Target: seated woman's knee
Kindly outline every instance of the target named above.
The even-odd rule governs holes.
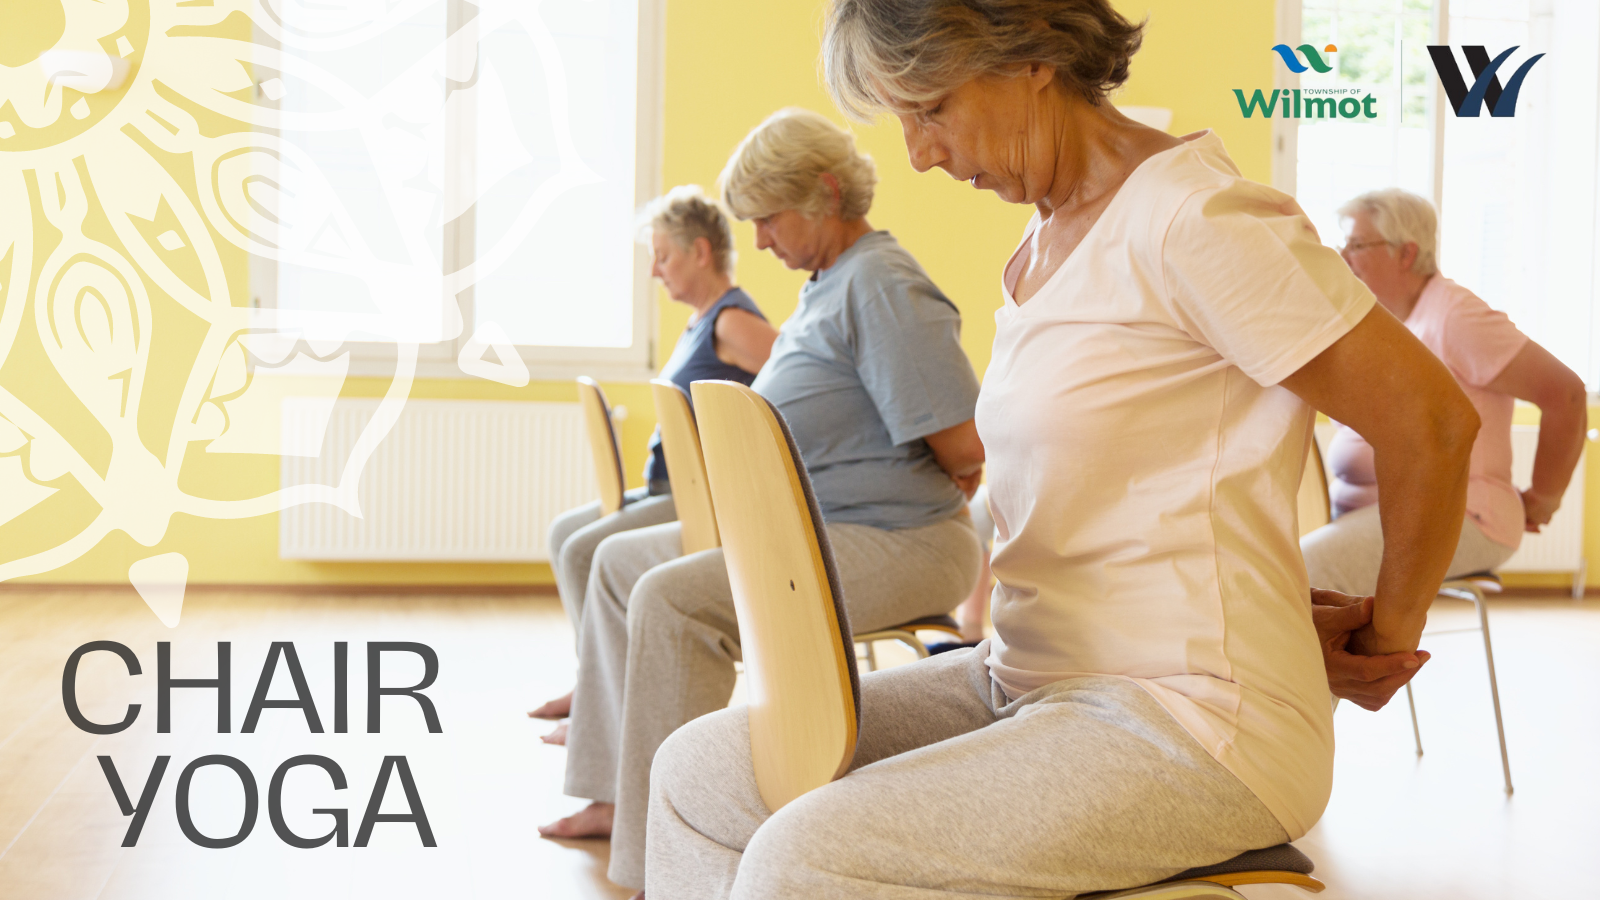
[[[790,896],[783,888],[796,888],[811,880],[811,873],[826,868],[831,858],[836,858],[841,851],[836,836],[853,833],[840,822],[820,791],[815,791],[790,803],[766,820],[745,847],[738,883],[746,896]]]
[[[728,807],[741,804],[739,798],[729,795],[740,792],[739,786],[754,786],[748,727],[748,711],[741,706],[718,711],[695,719],[677,729],[658,748],[651,764],[651,792],[666,797],[684,818],[694,822],[697,806],[714,815],[728,812]],[[706,780],[715,777],[715,786]]]

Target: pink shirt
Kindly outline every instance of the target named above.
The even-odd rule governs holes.
[[[1493,309],[1469,290],[1437,274],[1428,281],[1404,325],[1445,364],[1477,410],[1482,423],[1471,454],[1466,513],[1493,542],[1516,549],[1524,531],[1525,516],[1520,495],[1511,482],[1512,461],[1511,434],[1514,397],[1487,389],[1528,341],[1504,313]],[[1329,463],[1335,477],[1330,487],[1335,516],[1378,502],[1373,449],[1354,431],[1341,425],[1329,447]]]
[[[995,520],[992,673],[1011,697],[1074,675],[1119,675],[1142,685],[1202,745],[1261,799],[1294,839],[1319,819],[1332,787],[1333,730],[1326,675],[1310,614],[1309,585],[1297,538],[1297,493],[1314,422],[1311,408],[1278,384],[1355,326],[1376,302],[1333,251],[1325,247],[1292,197],[1242,178],[1215,135],[1206,131],[1146,160],[1132,173],[1078,247],[1037,293],[1020,306],[1010,296],[1008,270],[992,358],[977,406],[977,424],[988,454],[990,504]]]

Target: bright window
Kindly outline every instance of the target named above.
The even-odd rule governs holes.
[[[534,371],[555,369],[648,370],[652,326],[647,257],[634,240],[634,211],[659,188],[659,0],[603,0],[558,4],[426,0],[355,7],[280,0],[273,32],[256,61],[263,104],[262,140],[271,144],[254,191],[264,244],[253,292],[264,309],[259,325],[312,339],[425,344],[425,357],[446,363],[475,334],[483,343],[510,342]]]
[[[1287,0],[1300,18],[1299,42],[1338,47],[1328,58],[1334,71],[1298,75],[1299,86],[1359,86],[1379,97],[1377,120],[1279,121],[1279,127],[1296,127],[1293,181],[1296,195],[1328,245],[1343,240],[1335,210],[1346,200],[1366,190],[1396,185],[1432,199],[1441,211],[1440,262],[1441,271],[1509,314],[1522,330],[1584,376],[1592,390],[1600,381],[1595,303],[1596,177],[1600,162],[1596,139],[1597,74],[1595,46],[1600,43],[1600,4],[1583,0]],[[1461,117],[1451,110],[1426,48],[1447,44],[1467,85],[1476,80],[1462,47],[1483,46],[1490,57],[1518,47],[1497,72],[1502,85],[1533,55],[1546,54],[1526,75],[1513,116]]]

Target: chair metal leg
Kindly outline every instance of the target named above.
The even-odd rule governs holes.
[[[1408,681],[1405,686],[1413,729],[1416,748],[1416,752],[1419,757],[1423,755],[1423,750],[1420,739],[1420,730],[1411,685]]]
[[[1492,646],[1485,598],[1481,590],[1474,586],[1473,593],[1482,632],[1492,700],[1495,717],[1506,792],[1510,794],[1514,790],[1510,773],[1508,755],[1492,651]]]
[[[866,654],[867,670],[870,672],[876,670],[877,663],[875,646],[875,642],[866,642]]]
[[[907,631],[900,639],[901,643],[913,650],[919,660],[928,658],[930,654],[924,642],[915,634]]]

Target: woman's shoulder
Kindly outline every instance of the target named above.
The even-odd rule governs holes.
[[[1490,308],[1488,304],[1471,290],[1436,272],[1424,286],[1419,302],[1419,308],[1430,308],[1438,310],[1444,316]]]
[[[1424,287],[1418,303],[1407,321],[1408,326],[1415,324],[1418,331],[1432,330],[1437,332],[1441,341],[1448,345],[1466,347],[1481,345],[1491,346],[1524,339],[1508,315],[1503,311],[1495,308],[1471,290],[1439,274],[1435,274]]]
[[[846,304],[855,305],[889,300],[930,298],[949,302],[917,259],[887,231],[878,231],[860,238],[864,243],[853,257],[849,266],[839,273]]]
[[[749,293],[739,286],[734,286],[725,293],[717,302],[715,309],[716,316],[720,319],[721,314],[729,310],[740,310],[755,315],[765,321],[766,317]]]
[[[1299,211],[1291,196],[1244,177],[1227,152],[1222,141],[1214,132],[1205,131],[1184,136],[1182,145],[1153,157],[1140,183],[1139,189],[1152,213],[1153,224],[1164,230],[1179,220],[1211,218],[1232,213],[1248,213],[1255,209],[1284,210],[1290,206]]]

